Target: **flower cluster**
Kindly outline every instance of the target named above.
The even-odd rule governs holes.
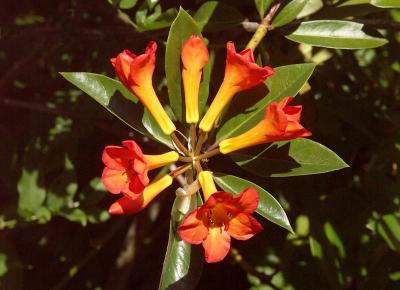
[[[185,99],[185,120],[190,126],[190,143],[186,147],[175,134],[176,128],[160,102],[153,87],[152,76],[154,72],[157,46],[155,42],[149,42],[145,52],[138,56],[126,49],[111,60],[119,79],[140,101],[152,115],[164,133],[170,137],[177,150],[158,155],[145,155],[137,144],[132,140],[123,141],[122,146],[107,146],[104,150],[102,159],[105,166],[102,176],[103,183],[111,194],[123,194],[109,209],[110,214],[126,214],[139,212],[160,193],[173,183],[173,178],[191,169],[195,174],[195,189],[202,188],[204,204],[186,215],[178,230],[181,239],[188,243],[204,245],[206,262],[219,262],[229,253],[231,237],[238,240],[247,240],[262,230],[260,223],[251,215],[257,208],[260,194],[253,188],[246,189],[235,196],[231,193],[217,190],[211,171],[203,170],[203,161],[219,153],[226,154],[255,145],[310,136],[312,134],[300,124],[302,106],[288,106],[293,98],[289,96],[277,103],[273,102],[266,107],[264,118],[254,127],[240,135],[221,141],[215,148],[204,151],[204,145],[207,140],[208,133],[212,131],[223,110],[237,93],[258,85],[274,74],[274,70],[267,66],[263,67],[256,64],[251,48],[237,53],[233,42],[227,42],[227,53],[224,79],[216,95],[202,119],[199,113],[199,91],[203,69],[208,61],[208,48],[200,37],[193,35],[183,44],[181,53],[183,86]],[[148,175],[148,171],[172,164],[179,161],[186,164],[150,182]]]

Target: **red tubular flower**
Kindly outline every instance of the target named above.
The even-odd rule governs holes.
[[[170,175],[166,175],[153,183],[149,185],[143,190],[143,194],[139,195],[139,197],[135,199],[125,196],[119,199],[109,207],[109,213],[114,215],[129,214],[137,213],[143,209],[161,192],[165,189],[172,184],[173,179]]]
[[[311,132],[304,128],[300,123],[302,107],[301,105],[297,106],[287,106],[293,99],[293,97],[287,97],[278,103],[274,102],[267,106],[264,119],[254,127],[248,131],[238,136],[224,140],[219,144],[220,152],[225,154],[244,148],[260,144],[273,142],[276,141],[284,141],[298,138],[311,136]]]
[[[184,219],[178,230],[181,239],[192,244],[202,244],[205,250],[205,258],[208,263],[220,262],[229,253],[231,237],[238,240],[245,240],[249,239],[262,230],[261,224],[254,218],[250,215],[257,209],[259,198],[258,192],[254,188],[250,188],[243,191],[234,198],[230,193],[219,191],[211,195],[203,205],[192,212]]]
[[[203,66],[204,67],[208,60],[208,50],[203,40],[199,36],[193,35],[183,44],[181,56],[183,65],[182,76],[185,94],[186,122],[189,123],[197,123],[199,118],[199,90]]]
[[[144,189],[149,183],[149,179],[147,175],[148,171],[177,161],[179,155],[174,151],[159,155],[144,155],[138,145],[132,140],[127,140],[122,142],[124,147],[118,146],[106,146],[103,152],[102,159],[105,166],[102,176],[102,180],[107,190],[114,194],[122,193],[133,199],[140,197]]]
[[[205,132],[209,132],[213,127],[215,122],[223,110],[235,94],[239,92],[255,86],[265,81],[266,78],[274,74],[274,70],[270,67],[267,66],[263,67],[258,66],[255,62],[252,49],[246,49],[239,53],[236,52],[233,42],[227,42],[227,53],[225,73],[224,79],[219,90],[210,107],[198,126]]]
[[[140,55],[136,55],[128,50],[125,50],[115,58],[110,60],[115,68],[116,73],[121,82],[129,89],[133,92],[153,116],[165,134],[169,135],[176,129],[175,126],[168,116],[160,102],[154,90],[152,83],[152,78],[155,67],[156,52],[157,46],[155,42],[151,41],[147,46],[145,53]]]

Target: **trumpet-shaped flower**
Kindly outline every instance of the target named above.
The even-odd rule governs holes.
[[[270,67],[267,66],[263,67],[258,66],[255,62],[252,49],[246,49],[239,53],[236,52],[233,42],[227,42],[227,53],[224,79],[218,92],[208,110],[198,126],[205,132],[209,132],[213,128],[214,124],[222,111],[236,93],[253,87],[263,82],[268,77],[274,74],[274,70]]]
[[[143,191],[142,195],[135,199],[127,196],[122,197],[112,204],[109,209],[109,213],[114,215],[129,214],[137,213],[143,209],[161,192],[165,189],[172,184],[173,179],[170,175],[165,175],[165,176],[147,186]]]
[[[264,119],[254,127],[248,131],[238,136],[224,140],[219,145],[220,152],[225,154],[248,147],[270,142],[290,140],[298,138],[311,136],[311,132],[304,128],[300,123],[302,107],[301,105],[297,106],[287,106],[293,99],[293,97],[287,97],[278,103],[274,102],[267,106],[265,113]]]
[[[174,150],[160,155],[144,155],[138,145],[132,140],[127,140],[122,142],[123,147],[119,146],[106,146],[102,155],[102,160],[105,166],[102,176],[102,180],[107,190],[114,194],[122,193],[132,199],[140,197],[145,187],[149,184],[148,171],[177,161],[179,156]]]
[[[165,134],[169,135],[176,130],[175,126],[168,116],[160,102],[154,90],[152,82],[152,78],[155,66],[155,55],[157,47],[155,42],[151,41],[147,46],[145,53],[140,55],[136,55],[128,50],[125,50],[115,58],[110,60],[115,68],[116,74],[123,84],[134,93],[137,97],[149,111],[158,123]]]
[[[218,262],[225,258],[229,251],[230,247],[231,237],[238,240],[245,240],[249,239],[262,230],[262,226],[251,214],[256,210],[259,200],[258,192],[254,188],[250,188],[243,191],[235,197],[226,192],[219,191],[212,193],[203,205],[187,215],[178,230],[180,237],[185,241],[192,244],[202,244],[205,251],[205,258],[208,263]],[[216,185],[210,185],[211,172],[201,172],[199,176],[199,181],[206,196]]]
[[[186,123],[197,123],[199,119],[199,90],[203,67],[204,67],[208,60],[208,51],[206,46],[201,38],[193,34],[184,44],[182,48],[181,57],[183,65],[182,77],[183,81],[185,96],[186,118]]]

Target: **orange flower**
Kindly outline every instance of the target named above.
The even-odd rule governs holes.
[[[110,214],[116,215],[125,214],[131,214],[136,213],[140,211],[146,207],[157,195],[165,189],[172,184],[173,177],[166,175],[153,183],[149,185],[143,190],[143,194],[139,195],[139,197],[135,199],[125,196],[119,199],[114,203],[110,206],[109,210],[108,210]]]
[[[157,47],[155,42],[151,41],[147,46],[145,54],[136,55],[128,50],[125,50],[115,58],[111,59],[112,64],[114,65],[117,76],[124,85],[133,92],[153,116],[165,134],[169,135],[176,130],[175,126],[168,116],[160,102],[154,90],[152,82],[152,78],[155,66],[155,55]]]
[[[293,97],[287,97],[278,103],[274,102],[267,106],[264,119],[254,127],[248,131],[238,136],[224,140],[219,145],[220,152],[226,154],[241,149],[255,145],[277,141],[282,141],[311,136],[311,133],[300,124],[302,106],[287,106],[293,99]]]
[[[255,86],[265,81],[266,78],[274,74],[274,70],[272,68],[267,66],[263,67],[258,66],[255,62],[252,49],[246,49],[239,53],[236,52],[233,42],[227,42],[227,55],[224,79],[219,90],[210,107],[198,126],[205,132],[209,132],[213,127],[215,122],[223,110],[235,94],[239,92]]]
[[[182,59],[183,67],[182,75],[185,94],[186,118],[186,123],[197,123],[199,118],[199,99],[198,101],[200,82],[201,80],[202,70],[208,60],[208,51],[206,46],[201,38],[193,34],[184,44],[182,48],[181,59]]]
[[[213,192],[203,205],[187,215],[180,226],[178,232],[182,240],[191,244],[202,244],[205,250],[205,258],[208,263],[220,262],[229,253],[231,237],[240,240],[245,240],[249,239],[262,230],[261,224],[254,218],[250,215],[257,209],[259,198],[258,192],[254,188],[250,188],[243,191],[234,198],[230,193],[219,191]],[[206,172],[201,181],[200,176],[198,177],[204,191],[204,183],[214,182],[209,180],[210,172]],[[207,191],[216,186],[208,184],[206,190]]]
[[[114,194],[122,193],[132,199],[140,197],[145,188],[149,184],[149,179],[147,175],[148,171],[174,162],[178,160],[179,155],[174,151],[159,155],[144,155],[138,145],[132,140],[127,140],[122,142],[124,147],[118,146],[106,146],[103,152],[102,160],[106,167],[103,169],[102,180],[107,190]]]

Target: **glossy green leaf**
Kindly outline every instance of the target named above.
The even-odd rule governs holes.
[[[271,77],[267,79],[265,83],[269,90],[268,95],[249,108],[247,108],[223,124],[221,128],[217,133],[216,140],[219,142],[227,138],[235,136],[246,131],[258,123],[263,117],[266,105],[274,101],[279,101],[287,96],[295,96],[300,90],[309,78],[315,68],[315,64],[309,63],[298,64],[279,67],[275,69],[275,74]]]
[[[168,244],[162,271],[159,290],[192,290],[197,289],[197,284],[201,275],[203,260],[202,247],[197,245],[192,245],[181,240],[177,231],[179,225],[187,213],[193,210],[197,207],[197,195],[193,195],[189,197],[177,196],[172,207],[170,229]]]
[[[270,177],[280,177],[297,176],[324,173],[349,167],[336,153],[324,146],[314,141],[307,139],[294,139],[296,140],[273,143],[260,152],[255,153],[255,149],[241,150],[231,154],[230,155],[235,162],[244,169],[256,175]]]
[[[193,19],[185,10],[181,8],[176,18],[172,24],[169,33],[166,46],[165,65],[166,76],[169,98],[170,104],[173,111],[178,120],[183,121],[183,107],[184,105],[182,93],[181,78],[181,48],[185,41],[192,35],[197,35],[201,36],[201,30]]]
[[[199,8],[193,17],[199,26],[200,30],[211,31],[221,30],[230,27],[241,24],[245,18],[238,10],[233,7],[221,2],[215,1],[207,1]]]
[[[400,8],[400,1],[398,0],[371,0],[370,3],[375,6],[382,8]]]
[[[295,19],[296,19],[297,15],[302,11],[306,4],[307,4],[308,0],[294,0],[292,1],[291,1],[286,5],[283,8],[274,18],[272,22],[272,26],[275,27],[279,27],[289,23]]]
[[[130,9],[134,7],[137,3],[137,0],[123,0],[119,1],[119,8],[124,9]]]
[[[315,21],[303,22],[296,28],[298,29],[285,36],[289,39],[296,42],[303,43],[311,45],[331,48],[348,49],[375,48],[383,45],[387,43],[387,40],[381,37],[372,36],[365,33],[363,30],[364,25],[359,23],[339,20],[317,20]]]
[[[257,209],[257,213],[272,222],[292,232],[293,232],[292,228],[284,210],[277,200],[268,192],[262,188],[255,184],[249,181],[235,176],[218,173],[213,175],[216,182],[224,191],[229,192],[236,195],[245,189],[250,187],[255,188],[258,192],[260,196],[259,204]]]
[[[164,133],[157,122],[155,120],[153,116],[145,109],[143,114],[142,121],[143,125],[152,136],[159,141],[164,144],[171,148],[173,148],[172,141],[171,143],[171,138]]]
[[[63,72],[61,75],[84,92],[94,99],[103,106],[110,112],[133,129],[144,135],[149,135],[141,123],[141,118],[143,114],[143,110],[142,106],[136,105],[133,103],[138,101],[136,97],[129,92],[120,82],[102,75],[92,73],[80,72]],[[117,92],[121,93],[123,97],[115,93]]]
[[[163,12],[159,11],[154,12],[154,13],[147,17],[143,14],[139,13],[137,15],[140,20],[137,24],[137,29],[141,32],[154,30],[166,28],[170,26],[176,17],[178,13],[178,12],[175,8],[171,8]]]
[[[319,10],[324,6],[324,4],[322,0],[309,0],[297,16],[297,19],[305,17],[313,14]]]
[[[46,197],[46,189],[39,184],[39,174],[38,170],[33,170],[31,171],[24,168],[23,167],[21,176],[18,182],[17,187],[19,195],[18,206],[19,210],[23,212],[27,212],[33,214],[37,212],[41,207]]]
[[[256,8],[259,13],[261,19],[263,18],[266,13],[267,10],[270,6],[272,4],[273,0],[255,0],[255,4]]]

